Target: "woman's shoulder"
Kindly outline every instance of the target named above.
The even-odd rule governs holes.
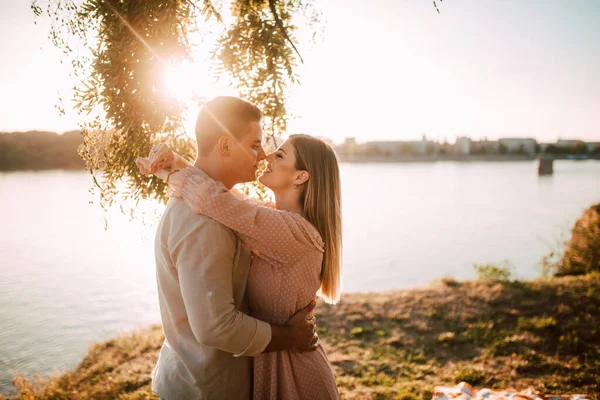
[[[319,252],[324,252],[324,242],[319,232],[313,224],[300,214],[287,211],[283,211],[284,215],[294,221],[299,230],[303,235],[307,242],[316,248]]]

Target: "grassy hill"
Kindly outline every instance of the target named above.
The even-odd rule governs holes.
[[[545,393],[587,393],[594,399],[600,391],[600,274],[579,277],[566,277],[527,282],[457,282],[449,279],[426,288],[366,294],[346,294],[338,306],[317,305],[317,313],[320,335],[332,363],[342,396],[349,399],[369,398],[384,399],[430,399],[435,385],[449,385],[463,381],[479,386],[519,389],[533,387]],[[15,381],[21,388],[20,397],[26,399],[136,399],[157,398],[150,392],[150,375],[163,339],[161,328],[156,326],[151,328],[95,345],[76,369],[39,386],[20,378]]]

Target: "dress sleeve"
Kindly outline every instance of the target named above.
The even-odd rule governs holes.
[[[311,248],[323,252],[323,243],[315,229],[301,216],[290,212],[278,210],[257,203],[253,201],[240,198],[239,194],[235,194],[226,189],[223,185],[197,172],[192,168],[187,168],[170,176],[169,183],[169,191],[172,197],[181,197],[195,214],[203,214],[236,231],[247,246],[255,253],[279,265],[288,265],[300,258]]]

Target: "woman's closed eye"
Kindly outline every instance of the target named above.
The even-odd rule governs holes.
[[[276,152],[278,153],[275,153],[275,156],[279,158],[283,158],[282,154],[280,152]]]

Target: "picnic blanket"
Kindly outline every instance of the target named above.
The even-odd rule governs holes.
[[[538,393],[533,389],[529,389],[522,391],[500,390],[492,390],[487,388],[475,389],[467,383],[461,382],[460,384],[450,387],[436,386],[433,395],[432,400],[591,400],[588,396],[579,394],[559,395],[548,395]]]

